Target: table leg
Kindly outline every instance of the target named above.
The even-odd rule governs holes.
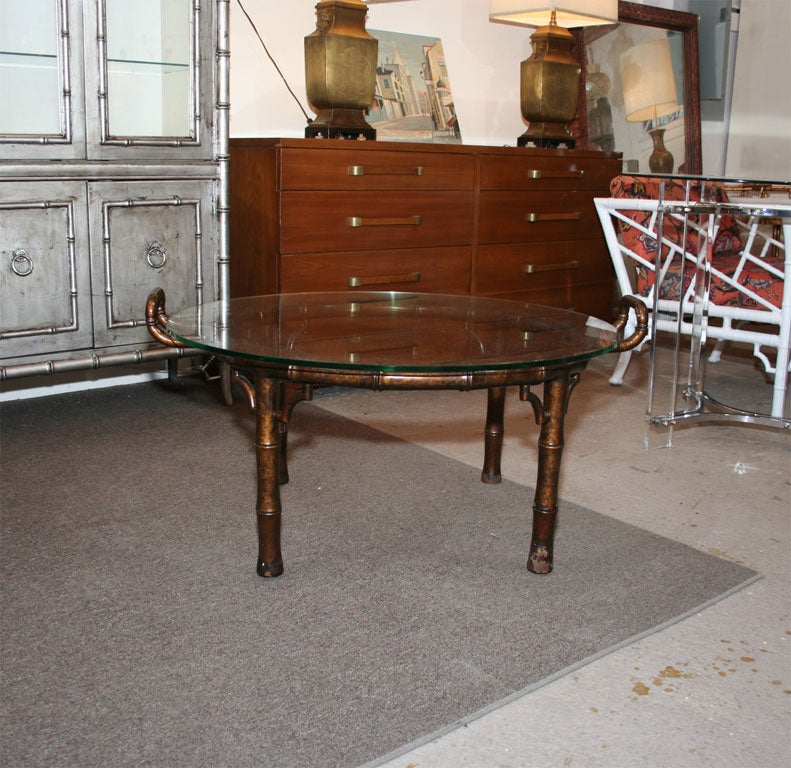
[[[552,571],[554,531],[557,513],[559,476],[563,446],[563,422],[569,394],[569,376],[565,374],[560,378],[547,380],[544,385],[544,399],[538,450],[538,466],[536,492],[533,507],[533,528],[527,570],[539,574],[546,574]]]
[[[256,428],[257,489],[257,503],[256,508],[259,545],[257,563],[257,574],[264,577],[273,577],[281,575],[284,570],[280,544],[281,522],[281,506],[279,486],[279,462],[281,447],[280,422],[277,417],[279,405],[280,382],[257,374],[255,380],[257,421]]]
[[[495,484],[502,482],[501,469],[501,461],[504,433],[504,410],[507,387],[495,387],[487,390],[487,411],[484,442],[484,464],[481,477],[482,483]]]
[[[288,426],[291,414],[295,406],[300,402],[312,400],[312,387],[308,384],[297,384],[290,382],[281,382],[279,406],[279,423],[281,447],[279,461],[279,481],[281,485],[289,482],[287,441],[288,439]]]

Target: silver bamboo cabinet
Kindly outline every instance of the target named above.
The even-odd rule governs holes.
[[[171,357],[173,352],[155,344],[145,329],[145,302],[155,286],[164,287],[172,310],[229,296],[227,221],[229,73],[229,0],[25,0],[0,0],[0,198],[0,380]]]

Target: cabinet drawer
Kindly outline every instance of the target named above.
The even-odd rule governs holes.
[[[0,184],[0,303],[2,320],[0,327],[0,357],[46,354],[77,348],[89,348],[92,343],[90,275],[85,184],[80,182],[33,182]]]
[[[213,256],[213,232],[210,208],[211,182],[94,182],[89,185],[92,281],[94,296],[94,336],[97,347],[149,341],[144,314],[147,297],[158,286],[166,291],[169,311],[174,312],[186,307],[215,299],[215,270]]]
[[[282,194],[280,242],[282,253],[360,250],[372,250],[449,245],[466,245],[471,243],[473,228],[473,194],[465,192],[386,194],[373,196],[363,193],[291,192]]]
[[[394,151],[368,151],[357,149],[324,151],[312,149],[283,149],[281,153],[281,190],[412,190],[472,190],[474,185],[474,169],[475,161],[473,156],[435,153],[409,153]]]
[[[614,283],[614,275],[604,243],[583,241],[577,244],[571,242],[480,246],[478,254],[476,290],[478,295],[506,298],[512,297],[582,311],[591,311],[588,307],[595,307],[600,314],[600,306],[609,306]]]
[[[608,189],[611,178],[618,173],[618,163],[607,163],[598,158],[556,157],[539,156],[535,157],[503,156],[484,155],[481,159],[481,178],[480,185],[482,190],[585,189],[598,190],[604,195]]]
[[[282,257],[280,291],[288,292],[330,291],[356,289],[372,291],[385,290],[468,294],[471,257],[471,249],[467,247],[439,248],[331,253],[288,254]]]
[[[601,237],[601,228],[591,196],[586,193],[570,192],[520,193],[496,192],[481,193],[481,206],[479,239],[481,243],[515,242],[557,240],[575,240]]]

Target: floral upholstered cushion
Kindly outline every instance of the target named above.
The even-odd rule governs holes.
[[[737,285],[757,295],[774,306],[781,307],[783,292],[783,281],[756,263],[747,262],[735,280]],[[709,300],[714,304],[752,309],[766,309],[748,295],[712,271],[709,292]],[[683,287],[681,264],[675,261],[668,270],[662,283],[659,298],[671,301],[680,301],[694,278],[694,265],[687,264],[683,274]],[[739,265],[740,255],[731,253],[722,255],[716,260],[716,269],[723,274],[734,277]],[[654,272],[638,268],[637,290],[640,295],[647,296],[654,284]],[[782,271],[784,263],[779,259],[771,260],[772,264]]]
[[[659,200],[660,178],[619,175],[612,180],[610,186],[611,196],[615,198],[642,199]],[[738,224],[732,215],[723,215],[721,219],[713,250],[714,255],[740,251],[742,246]],[[638,229],[621,224],[621,232],[625,246],[653,262],[655,258],[657,244],[655,239],[645,235]],[[686,182],[665,178],[664,201],[683,201],[687,199]],[[666,215],[664,223],[664,237],[679,246],[683,235],[683,225],[678,219]],[[628,217],[648,229],[652,214],[648,211],[634,211]],[[689,200],[699,201],[701,197],[701,182],[691,182]],[[727,202],[727,197],[722,189],[718,188],[716,192],[717,202]],[[688,234],[688,251],[695,252],[695,245]]]
[[[721,216],[712,251],[712,268],[732,278],[738,270],[742,245],[739,226],[734,216],[726,214]],[[735,282],[779,307],[782,301],[783,283],[761,266],[748,260],[735,278]],[[612,198],[658,199],[660,178],[619,175],[612,180],[610,187]],[[715,304],[755,308],[760,307],[753,299],[712,272],[709,298]],[[694,273],[694,265],[688,263],[684,269],[682,287],[682,266],[676,258],[668,270],[660,291],[660,298],[679,301],[689,285]],[[623,243],[627,248],[651,263],[655,262],[657,247],[656,239],[621,221],[620,230]],[[672,216],[665,216],[663,227],[665,239],[681,247],[683,235],[683,222]],[[665,179],[664,201],[682,201],[687,199],[686,181]],[[637,294],[647,296],[654,284],[654,272],[637,265]],[[624,215],[648,230],[653,215],[652,211],[632,211]],[[688,227],[686,249],[691,254],[697,253],[697,232]],[[701,182],[691,182],[689,200],[701,200]],[[728,202],[726,193],[719,187],[714,195],[718,202]],[[776,259],[772,264],[782,270],[782,260]]]

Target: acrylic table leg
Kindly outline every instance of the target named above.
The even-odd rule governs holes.
[[[553,543],[558,501],[558,485],[563,445],[563,424],[569,390],[569,381],[567,375],[563,377],[546,381],[544,385],[544,400],[538,449],[538,468],[536,492],[533,507],[533,528],[527,570],[539,574],[551,573],[553,560]]]
[[[484,464],[481,476],[482,482],[492,484],[500,483],[502,479],[501,472],[501,460],[504,432],[504,411],[506,392],[506,387],[495,387],[487,390],[487,411],[484,444]]]
[[[279,487],[279,459],[281,447],[280,422],[277,417],[279,405],[280,382],[261,376],[257,376],[255,381],[257,422],[256,427],[257,490],[257,503],[256,508],[259,545],[257,563],[257,574],[264,577],[275,577],[283,573],[283,565],[280,544],[281,520],[281,505]]]

